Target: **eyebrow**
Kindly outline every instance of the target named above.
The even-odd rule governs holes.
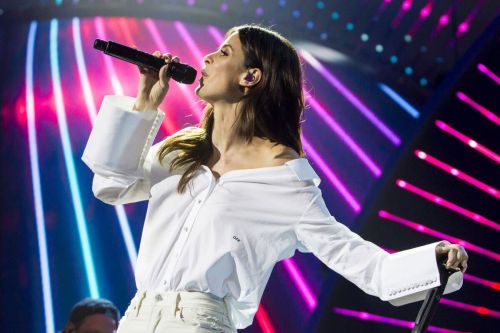
[[[220,49],[224,48],[225,47],[229,47],[234,53],[234,50],[230,44],[225,44],[221,46]]]

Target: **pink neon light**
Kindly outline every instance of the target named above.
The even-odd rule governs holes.
[[[433,3],[433,1],[430,1],[422,8],[419,14],[419,16],[423,19],[427,18],[430,14],[432,9]]]
[[[484,64],[480,63],[477,66],[478,70],[485,74],[486,75],[493,80],[496,84],[500,85],[500,77],[499,77],[487,67]]]
[[[473,100],[468,96],[464,93],[460,91],[457,91],[456,96],[462,101],[466,103],[476,110],[482,114],[497,125],[500,125],[500,118],[495,114],[489,110]]]
[[[398,146],[401,142],[401,139],[384,123],[350,90],[339,80],[322,64],[308,52],[304,50],[300,50],[300,54],[304,60],[305,60],[316,70],[336,89],[364,116],[387,138],[394,144]]]
[[[467,22],[464,22],[460,23],[457,29],[459,35],[463,34],[464,33],[468,30],[469,26],[469,23]]]
[[[271,322],[269,317],[262,304],[260,304],[258,309],[256,313],[256,318],[259,325],[263,333],[274,333],[276,332]]]
[[[464,248],[494,259],[500,262],[500,254],[494,252],[470,243],[461,239],[448,235],[412,221],[403,218],[392,214],[384,210],[380,210],[379,215],[380,217],[390,221],[399,223],[413,229],[423,233],[431,235],[437,238],[447,240],[453,243],[461,244]]]
[[[474,186],[497,198],[500,198],[500,191],[495,188],[484,183],[459,170],[454,167],[443,162],[421,150],[415,150],[415,155],[419,158],[447,172],[456,177],[461,179]]]
[[[117,74],[114,64],[109,56],[103,54],[104,62],[105,60],[105,65],[109,74],[113,88],[116,94],[120,95],[124,95],[123,89]],[[103,21],[101,17],[96,17],[94,21],[98,36],[100,39],[107,40]]]
[[[357,200],[354,197],[340,180],[335,173],[331,170],[327,164],[316,150],[312,146],[306,138],[305,136],[302,136],[302,141],[304,148],[309,156],[313,159],[322,172],[326,175],[328,179],[337,190],[351,207],[356,213],[360,212],[361,206]]]
[[[186,43],[188,47],[194,56],[203,68],[204,64],[203,58],[204,58],[203,54],[191,35],[188,31],[183,23],[179,21],[175,21],[174,26],[179,34],[183,37],[182,38]]]
[[[489,287],[496,290],[500,290],[500,282],[495,282],[467,274],[464,274],[464,279],[465,279],[472,282],[484,285],[485,286]]]
[[[388,317],[365,312],[336,307],[332,310],[336,313],[342,315],[354,317],[359,319],[373,321],[399,326],[410,328],[414,328],[414,322],[393,318]],[[432,326],[429,326],[427,330],[430,332],[445,333],[466,333],[466,332],[449,329]]]
[[[437,127],[446,132],[450,134],[465,144],[478,151],[484,155],[488,157],[497,163],[500,163],[500,156],[487,148],[461,133],[442,121],[436,119],[435,123]]]
[[[331,130],[335,132],[339,137],[349,148],[363,163],[371,172],[371,173],[377,177],[379,177],[382,172],[380,168],[371,158],[351,137],[337,122],[333,117],[316,99],[311,96],[307,96],[308,103],[312,106],[314,110],[323,120],[327,124]]]
[[[224,40],[224,36],[217,28],[213,26],[209,26],[208,29],[209,32],[213,38],[218,44],[222,44],[222,43]]]
[[[293,281],[297,287],[302,297],[305,301],[307,305],[309,310],[314,310],[317,305],[317,299],[310,288],[293,260],[290,258],[282,261],[287,271],[292,278],[292,282]]]
[[[446,14],[442,15],[439,19],[439,21],[438,21],[440,26],[444,26],[444,25],[448,24],[449,20],[449,16]]]
[[[398,186],[409,191],[414,193],[430,201],[454,211],[477,222],[492,228],[496,230],[500,230],[500,225],[495,222],[484,217],[478,214],[468,210],[453,203],[431,193],[417,187],[403,180],[398,179],[396,182]]]
[[[412,4],[412,0],[405,0],[402,4],[401,10],[402,9],[403,11],[407,11],[411,9]]]
[[[445,298],[440,299],[440,303],[450,306],[478,313],[478,314],[495,317],[500,318],[500,312],[481,306],[472,305],[465,303]]]

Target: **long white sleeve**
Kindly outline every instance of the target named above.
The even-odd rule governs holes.
[[[368,294],[374,295],[395,305],[400,305],[420,300],[425,297],[425,291],[440,285],[439,273],[436,261],[435,248],[439,242],[392,254],[388,253],[374,244],[365,240],[334,219],[330,214],[322,198],[320,190],[318,188],[311,201],[309,206],[296,227],[296,236],[300,243],[299,248],[310,251],[329,267],[355,284]],[[459,274],[449,280],[445,293],[457,290],[461,287],[462,278]]]
[[[132,110],[134,99],[129,97],[119,96],[105,96],[82,157],[82,159],[95,174],[92,187],[95,196],[106,203],[119,204],[146,200],[150,197],[151,177],[151,171],[158,163],[156,155],[159,145],[151,147],[165,113],[161,111],[138,112]]]

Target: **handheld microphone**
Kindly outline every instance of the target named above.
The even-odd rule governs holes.
[[[106,41],[99,39],[95,39],[93,47],[96,49],[102,51],[106,54],[131,63],[157,71],[166,64],[164,60],[142,51],[111,41],[106,42]],[[194,82],[197,72],[194,68],[186,64],[171,62],[166,74],[177,82],[182,83],[190,84]]]

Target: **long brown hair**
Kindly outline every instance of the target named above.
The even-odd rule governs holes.
[[[275,31],[256,25],[244,25],[231,28],[226,34],[226,37],[238,31],[243,50],[246,68],[258,68],[263,72],[260,82],[251,88],[240,100],[241,111],[234,125],[236,134],[249,142],[255,137],[268,139],[272,142],[290,147],[296,151],[300,156],[304,155],[300,138],[301,124],[304,108],[304,98],[302,90],[302,67],[296,50],[288,40]],[[182,193],[198,168],[207,163],[213,152],[213,147],[211,138],[214,122],[214,112],[212,106],[206,105],[202,119],[198,127],[190,127],[164,140],[158,154],[160,162],[171,152],[178,151],[178,155],[171,161],[170,169],[174,170],[183,166],[187,166],[178,184],[178,192]]]

